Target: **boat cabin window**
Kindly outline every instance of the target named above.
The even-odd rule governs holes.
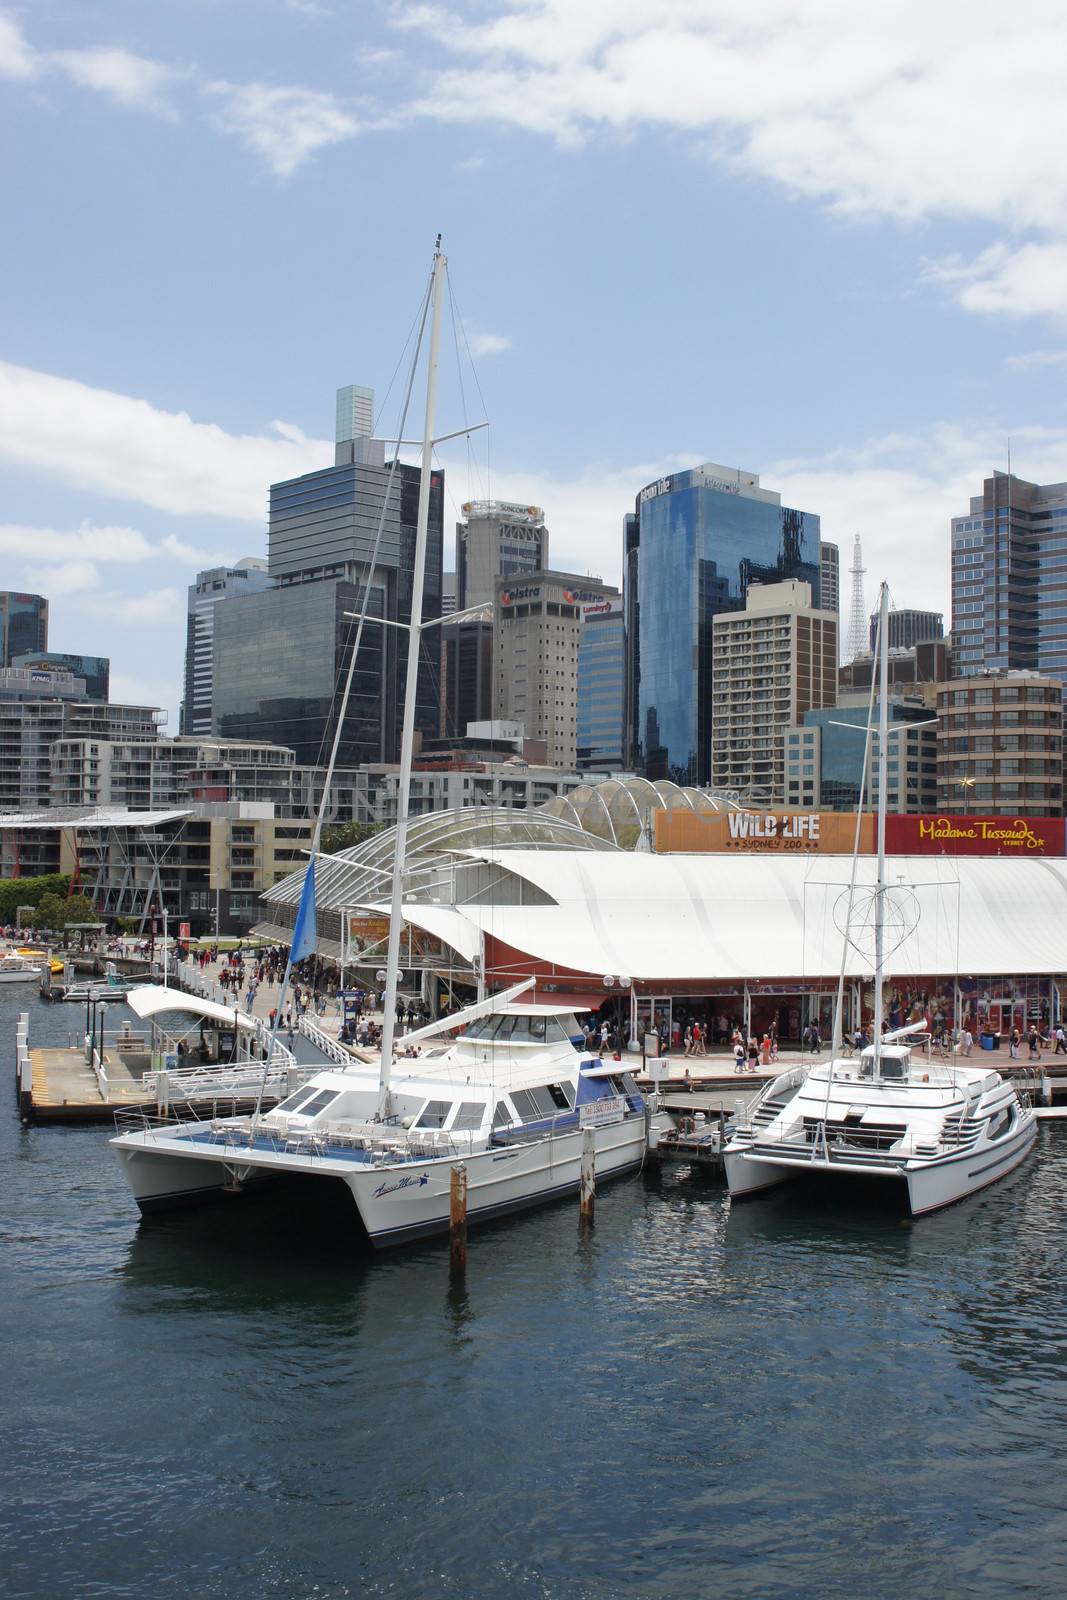
[[[441,1100],[429,1100],[423,1108],[413,1126],[425,1129],[435,1128],[439,1129],[443,1127],[453,1106],[452,1102]]]
[[[480,1128],[483,1118],[485,1107],[481,1102],[461,1102],[451,1126],[452,1131],[466,1131]]]
[[[517,1120],[514,1114],[505,1101],[501,1100],[497,1102],[494,1112],[492,1127],[496,1128],[509,1126],[513,1121]]]
[[[328,1090],[313,1094],[312,1098],[301,1105],[300,1114],[309,1117],[317,1116],[323,1110],[334,1101],[340,1097],[340,1091],[332,1091]]]
[[[549,1084],[546,1090],[551,1097],[556,1108],[561,1110],[570,1109],[573,1105],[573,1091],[569,1085],[565,1086],[561,1084]]]

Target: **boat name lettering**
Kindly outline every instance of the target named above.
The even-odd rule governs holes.
[[[373,1192],[373,1197],[377,1199],[389,1194],[405,1189],[422,1187],[428,1185],[428,1174],[424,1173],[418,1176],[406,1175],[393,1182],[383,1181]]]

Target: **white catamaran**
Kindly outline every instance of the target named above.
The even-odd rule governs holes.
[[[964,1198],[1010,1173],[1031,1152],[1036,1136],[1036,1116],[1031,1103],[996,1071],[932,1060],[912,1036],[927,1026],[921,1022],[882,1035],[888,883],[885,854],[888,729],[887,639],[888,589],[883,583],[880,602],[877,848],[877,878],[873,893],[874,1005],[872,1044],[855,1057],[833,1057],[827,1063],[785,1071],[770,1083],[739,1122],[724,1152],[725,1175],[732,1197],[751,1195],[799,1176],[823,1176],[846,1188],[860,1179],[883,1181],[888,1191],[901,1197],[912,1216],[930,1212]],[[839,988],[833,1047],[841,1043],[842,983]],[[852,928],[845,926],[846,951]]]
[[[398,989],[402,904],[420,631],[425,566],[435,398],[445,261],[438,247],[423,315],[431,318],[425,420],[408,650],[381,1060],[332,1066],[315,1073],[271,1112],[205,1122],[165,1123],[128,1130],[111,1141],[142,1212],[167,1209],[272,1178],[292,1176],[340,1181],[350,1193],[363,1228],[376,1247],[398,1244],[448,1229],[452,1171],[460,1160],[467,1166],[467,1219],[473,1223],[548,1201],[580,1186],[583,1142],[591,1132],[598,1181],[636,1171],[644,1160],[652,1127],[666,1131],[665,1114],[651,1112],[623,1063],[589,1055],[572,1009],[519,998],[534,987],[527,981],[395,1041],[405,1054],[394,1061],[394,1017]],[[315,950],[314,868],[348,692],[343,697],[277,1016],[283,1015],[291,965]],[[349,665],[348,687],[361,640],[357,631]],[[441,1042],[440,1033],[465,1028],[456,1039]]]

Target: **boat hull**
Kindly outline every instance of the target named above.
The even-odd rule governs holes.
[[[781,1156],[751,1155],[742,1151],[725,1153],[724,1162],[731,1197],[744,1198],[793,1179],[823,1179],[844,1187],[859,1180],[883,1186],[897,1199],[903,1199],[911,1216],[926,1215],[963,1200],[998,1181],[1019,1166],[1033,1148],[1037,1131],[1037,1120],[1031,1110],[1003,1140],[984,1143],[973,1149],[927,1161],[912,1161],[896,1163],[850,1162],[798,1154]]]
[[[282,1150],[263,1152],[216,1144],[193,1145],[174,1132],[126,1135],[112,1142],[123,1173],[142,1213],[148,1215],[202,1202],[239,1182],[290,1175],[340,1179],[350,1190],[366,1234],[376,1248],[390,1248],[449,1230],[451,1173],[460,1160],[455,1156],[382,1165],[359,1164],[325,1155],[292,1155]],[[543,1204],[578,1190],[581,1178],[582,1134],[577,1128],[543,1140],[493,1147],[462,1157],[468,1176],[467,1220],[470,1226]],[[641,1168],[646,1152],[645,1118],[632,1117],[595,1129],[596,1178],[599,1184]]]

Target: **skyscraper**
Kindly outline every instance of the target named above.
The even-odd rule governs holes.
[[[608,600],[618,604],[619,591],[597,579],[574,574],[548,571],[497,579],[494,617],[496,640],[494,663],[493,718],[521,722],[527,738],[546,741],[548,764],[573,772],[577,758],[578,668],[582,608]]]
[[[362,606],[380,521],[382,534],[370,587],[368,617],[403,623],[410,620],[420,467],[386,461],[384,442],[359,434],[336,441],[334,466],[271,485],[268,537],[268,572],[274,588],[224,600],[216,610],[213,647],[214,707],[212,731],[225,738],[273,741],[293,747],[299,764],[317,765],[332,736],[356,624],[350,618]],[[339,754],[342,766],[397,759],[408,645],[406,632],[369,623],[364,632]],[[441,615],[443,472],[432,472],[422,620]],[[415,727],[432,737],[438,733],[440,656],[437,630],[421,639]],[[361,413],[353,400],[354,427],[370,413]]]
[[[1067,546],[1067,482],[1040,486],[996,470],[983,484],[982,494],[971,498],[968,514],[952,518],[952,631],[959,671],[964,675],[1010,669],[1044,673],[1067,685],[1067,566],[1062,555]]]
[[[838,546],[831,542],[821,540],[819,546],[820,568],[820,610],[836,612],[840,616],[840,559]]]
[[[12,666],[15,657],[30,652],[42,652],[48,649],[48,600],[40,595],[0,590],[0,667]]]
[[[549,540],[541,507],[498,501],[473,501],[462,506],[465,520],[457,525],[457,608],[463,610],[476,605],[493,603],[497,577],[514,577],[522,573],[547,569],[549,564]]]
[[[780,495],[760,487],[758,475],[710,463],[654,481],[641,490],[624,530],[624,571],[626,619],[628,764],[651,779],[667,777],[684,784],[709,782],[714,719],[712,699],[712,617],[744,606],[750,584],[798,579],[810,585],[815,607],[819,605],[820,565],[819,516],[781,505]]]
[[[625,654],[623,618],[620,597],[614,596],[582,606],[577,672],[577,771],[619,771],[623,768]]]
[[[941,640],[944,634],[942,613],[918,610],[910,608],[900,609],[893,608],[888,612],[888,649],[910,649],[917,644]],[[877,647],[878,612],[871,614],[869,629],[870,648],[873,654]]]
[[[215,608],[220,601],[241,594],[258,593],[271,587],[266,560],[254,557],[244,557],[232,568],[218,567],[201,571],[187,591],[187,634],[185,660],[185,685],[180,714],[180,734],[188,736],[209,735],[212,729],[214,672],[213,660]]]
[[[806,711],[834,705],[837,698],[838,650],[838,620],[834,612],[812,608],[810,585],[795,579],[773,584],[750,586],[744,611],[730,611],[713,618],[713,702],[712,781],[716,787],[750,793],[755,802],[785,804],[784,729],[799,722]]]

